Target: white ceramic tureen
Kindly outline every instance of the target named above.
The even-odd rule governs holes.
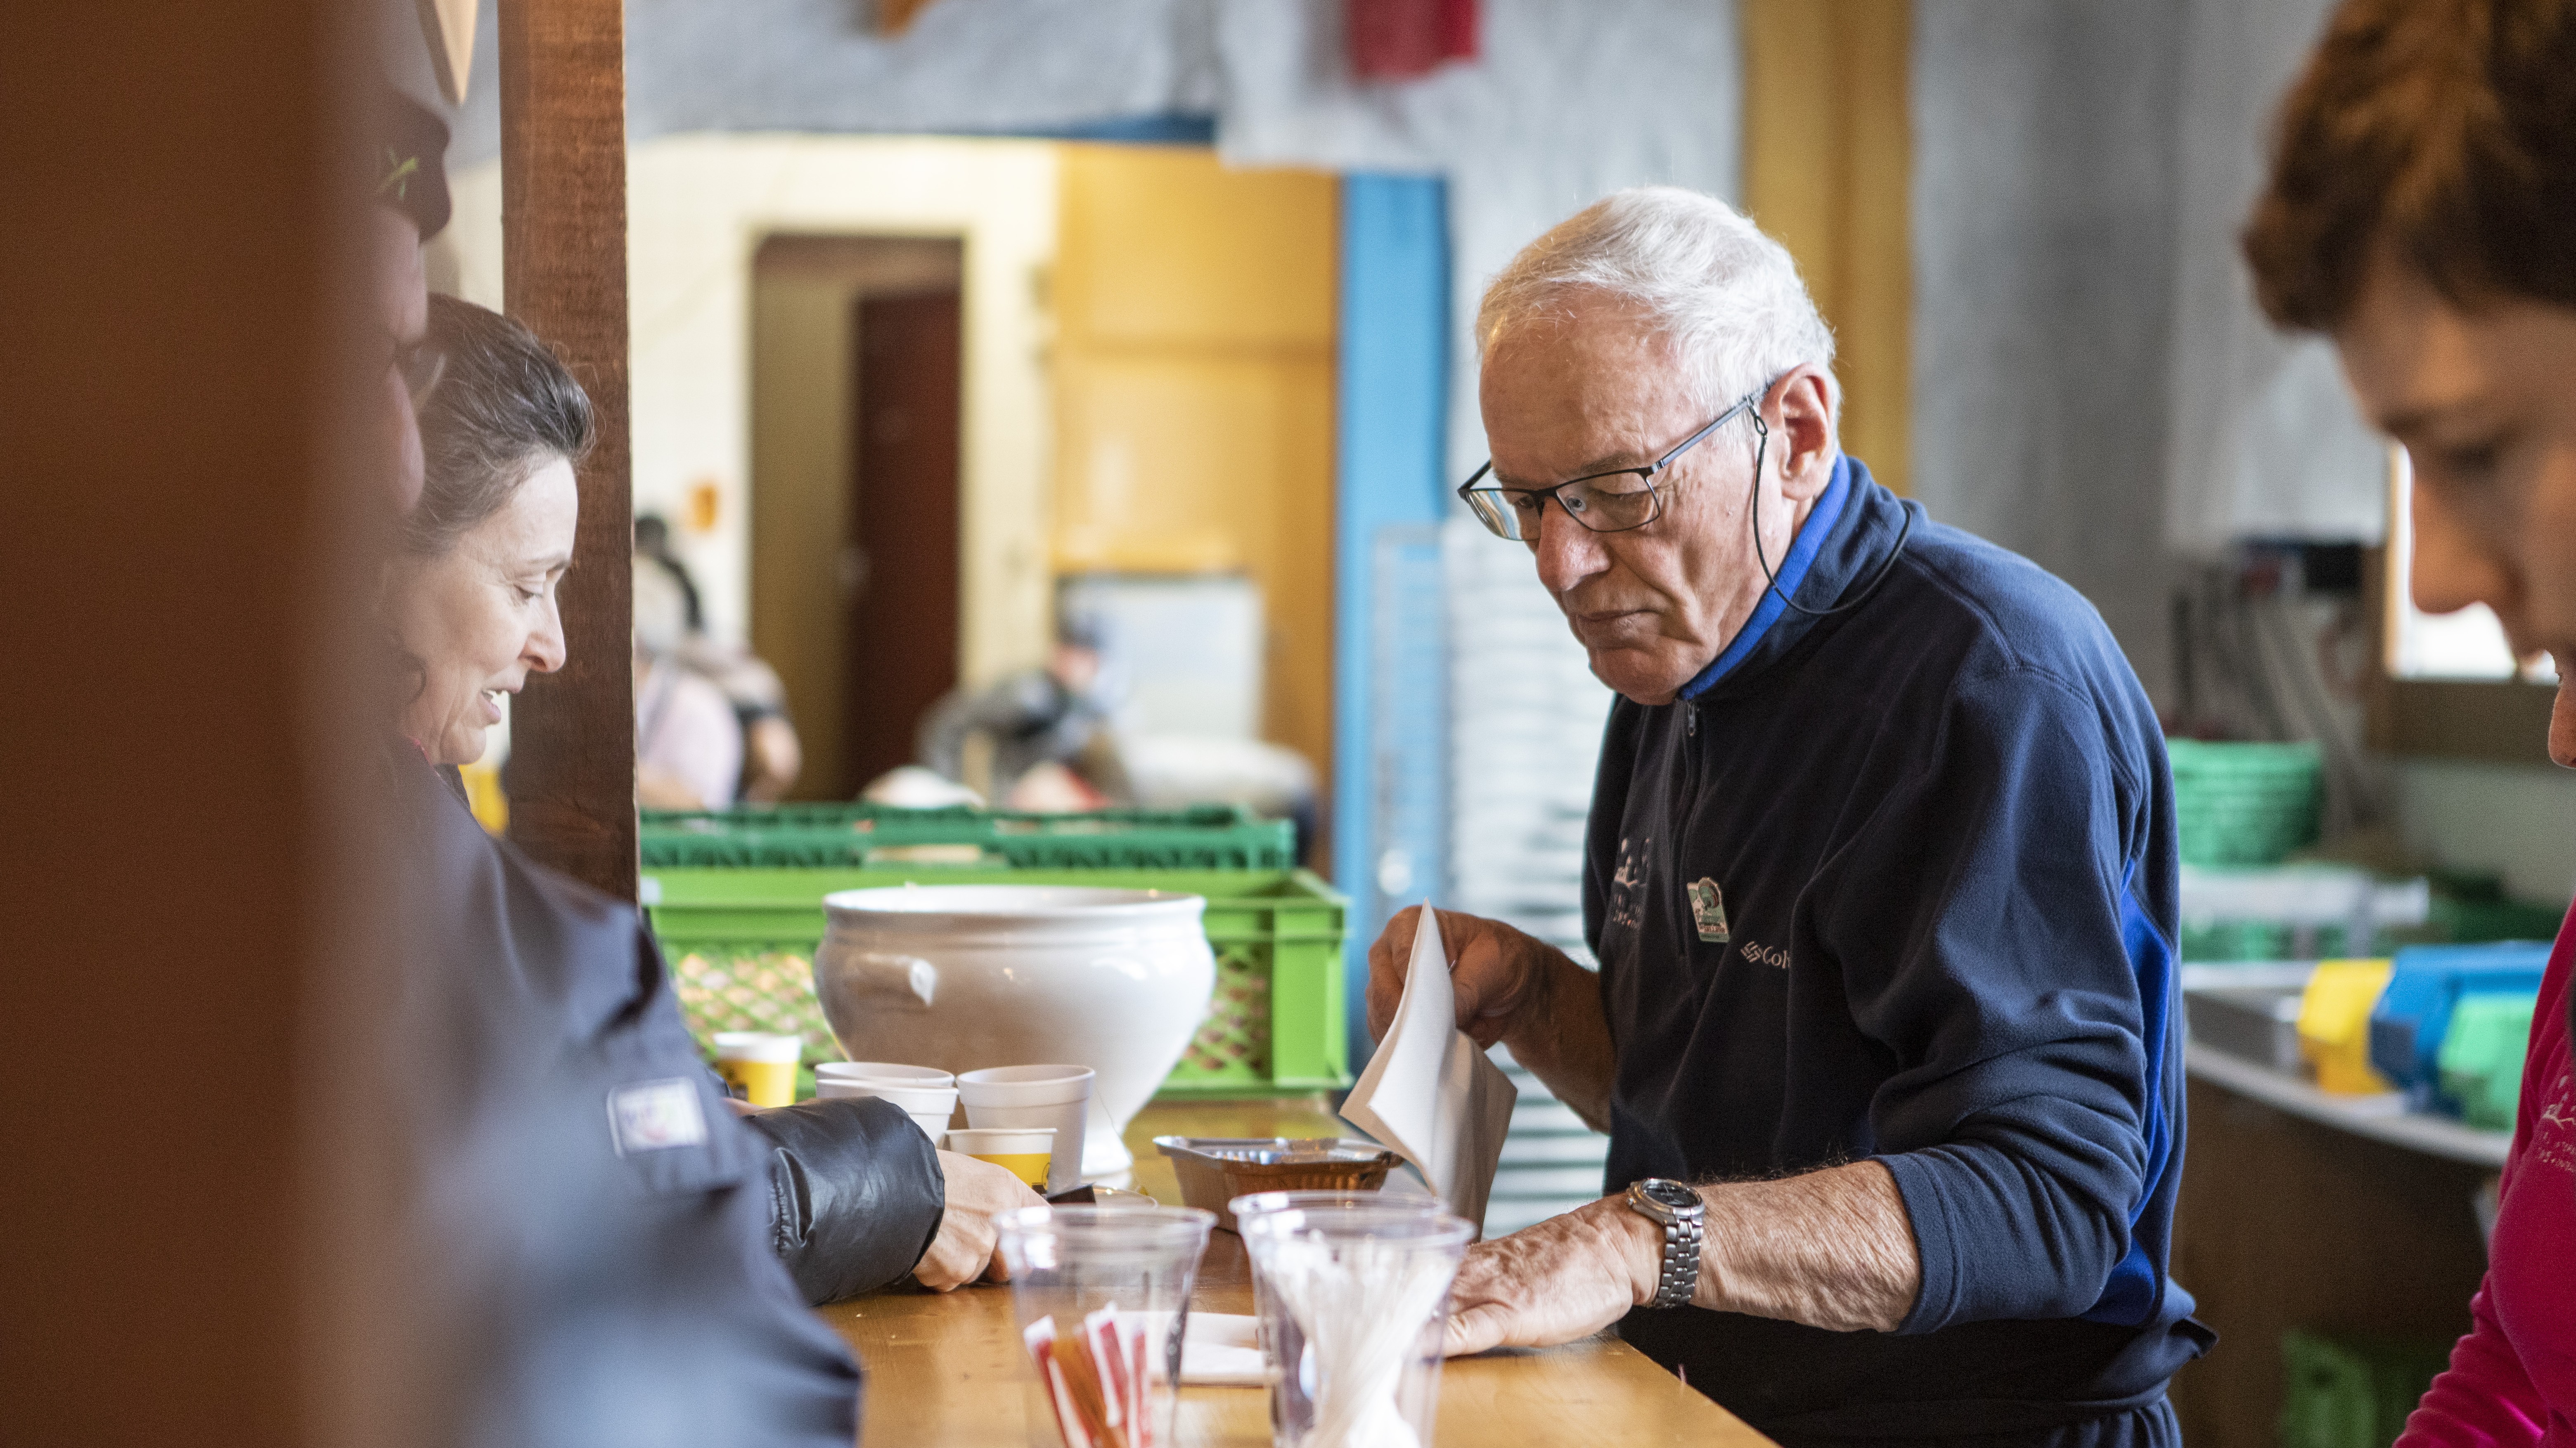
[[[837,892],[824,898],[829,928],[814,958],[815,988],[826,1019],[850,1059],[912,1064],[961,1073],[987,1067],[1070,1063],[1093,1067],[1095,1106],[1081,1164],[1085,1177],[1115,1174],[1133,1164],[1118,1136],[1171,1070],[1206,1015],[1216,972],[1202,924],[1204,898],[1153,891],[1014,885],[909,886]]]

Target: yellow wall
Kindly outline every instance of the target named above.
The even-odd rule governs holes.
[[[1744,192],[1747,212],[1764,230],[1789,248],[1838,341],[1837,371],[1846,393],[1842,424],[1843,445],[1890,488],[1905,493],[1910,479],[1911,354],[1910,177],[1910,0],[1744,0],[1740,9],[1745,62]]]
[[[1061,152],[1058,262],[1054,276],[1057,469],[1052,553],[1058,573],[1243,571],[1261,586],[1271,639],[1265,677],[1267,734],[1329,771],[1332,704],[1333,351],[1337,278],[1337,186],[1329,175],[1296,171],[1228,171],[1202,148],[1071,145]]]
[[[630,341],[635,507],[683,519],[695,486],[712,481],[719,492],[718,524],[711,534],[679,536],[719,638],[742,642],[771,624],[754,618],[750,525],[755,422],[752,392],[754,253],[772,234],[953,236],[964,240],[965,339],[961,497],[960,677],[979,683],[1045,660],[1052,616],[1047,561],[1050,443],[1042,281],[1054,256],[1057,144],[1038,140],[760,134],[686,134],[636,143],[628,153]],[[464,297],[498,306],[501,270],[500,179],[497,161],[451,174],[457,216],[443,237]],[[799,713],[840,707],[836,690],[792,699]],[[784,605],[773,592],[768,602],[791,610],[836,608],[828,593]],[[825,532],[813,540],[828,552],[839,539]],[[836,408],[846,399],[816,390]]]

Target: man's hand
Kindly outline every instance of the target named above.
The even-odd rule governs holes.
[[[1661,1264],[1661,1230],[1613,1196],[1510,1235],[1470,1248],[1453,1287],[1443,1352],[1454,1357],[1500,1346],[1546,1346],[1577,1340],[1610,1326],[1639,1304],[1652,1299]]]
[[[1596,1130],[1608,1131],[1615,1052],[1601,1004],[1597,977],[1555,948],[1502,922],[1446,910],[1438,912],[1442,942],[1447,951],[1458,1024],[1481,1048],[1505,1042],[1519,1064],[1538,1075],[1551,1091]],[[1373,1038],[1384,1039],[1401,998],[1420,912],[1409,907],[1393,916],[1369,952],[1368,1017]]]
[[[1438,912],[1442,941],[1447,950],[1459,1025],[1483,1048],[1505,1038],[1523,1012],[1536,1010],[1544,993],[1546,956],[1557,953],[1543,943],[1500,921],[1445,910]],[[1402,994],[1419,915],[1418,908],[1398,911],[1369,950],[1368,1020],[1372,1038],[1382,1039],[1391,1025]]]
[[[977,1279],[1008,1280],[1008,1268],[997,1252],[998,1233],[992,1218],[1013,1209],[1044,1204],[1043,1199],[1003,1167],[944,1150],[937,1152],[946,1183],[945,1210],[935,1238],[912,1272],[921,1285],[944,1292]]]

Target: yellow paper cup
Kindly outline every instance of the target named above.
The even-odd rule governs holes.
[[[714,1037],[716,1071],[728,1082],[742,1089],[751,1104],[762,1108],[792,1105],[802,1044],[799,1036],[753,1032],[718,1032]]]
[[[1051,1128],[958,1129],[947,1132],[948,1149],[1005,1168],[1033,1189],[1043,1191],[1057,1133]]]

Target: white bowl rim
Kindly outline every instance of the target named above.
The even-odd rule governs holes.
[[[835,891],[822,899],[828,915],[880,920],[897,918],[909,921],[945,920],[1008,923],[1038,920],[1073,922],[1168,916],[1204,911],[1205,897],[1198,894],[1085,886],[985,884],[909,884]]]

